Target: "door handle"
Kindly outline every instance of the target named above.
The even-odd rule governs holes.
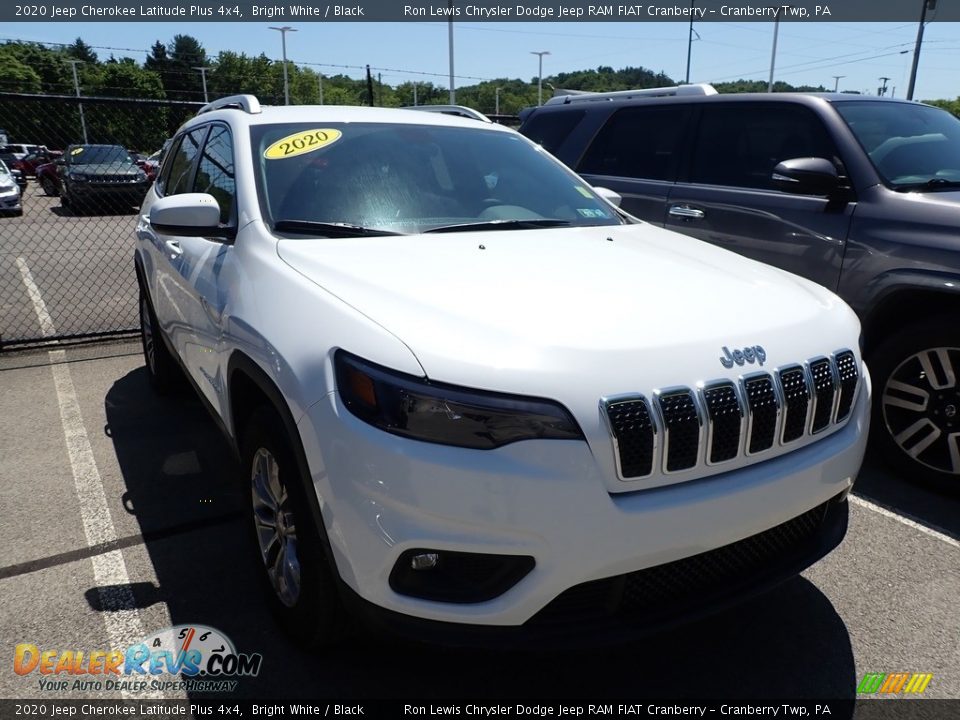
[[[674,205],[669,208],[668,213],[671,217],[675,217],[687,219],[702,219],[705,217],[705,213],[701,210],[684,205]]]
[[[171,253],[171,257],[182,255],[183,251],[180,242],[176,240],[164,240],[165,244],[167,248]]]

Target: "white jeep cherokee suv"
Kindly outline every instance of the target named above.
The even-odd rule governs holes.
[[[617,210],[612,193],[595,190],[536,145],[504,127],[441,114],[357,107],[263,107],[250,95],[210,103],[180,129],[140,212],[135,257],[147,373],[158,391],[168,388],[182,369],[238,451],[264,583],[280,622],[301,639],[325,643],[337,637],[345,608],[400,630],[469,642],[494,636],[564,638],[574,629],[603,634],[667,625],[726,605],[803,570],[840,543],[846,528],[848,495],[862,461],[867,432],[870,382],[858,348],[859,320],[838,297],[811,282],[675,233],[647,225]]]

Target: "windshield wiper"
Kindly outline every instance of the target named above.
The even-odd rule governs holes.
[[[563,226],[568,226],[572,224],[570,220],[546,218],[542,219],[514,220],[502,219],[441,226],[425,230],[424,233],[435,233],[469,231],[486,230],[502,230],[525,229],[543,228]]]
[[[943,178],[932,178],[926,181],[918,183],[912,183],[899,186],[895,188],[897,191],[922,190],[934,190],[960,188],[960,181],[954,180],[950,180]]]
[[[402,233],[384,229],[367,227],[345,222],[326,222],[302,220],[293,220],[283,219],[275,222],[272,228],[276,231],[303,234],[318,234],[328,237],[362,237],[393,236],[404,235]]]

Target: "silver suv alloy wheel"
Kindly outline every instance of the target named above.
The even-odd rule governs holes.
[[[882,399],[883,417],[886,429],[898,447],[915,461],[933,470],[953,476],[960,476],[960,394],[955,367],[960,367],[960,348],[948,347],[927,348],[910,356],[896,367],[885,383]]]
[[[287,607],[293,607],[299,598],[301,589],[301,571],[294,515],[290,506],[291,500],[286,488],[279,478],[279,466],[271,451],[261,447],[256,452],[253,459],[251,473],[251,485],[255,530],[261,554],[269,579],[278,599]]]

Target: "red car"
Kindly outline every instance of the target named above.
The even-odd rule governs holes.
[[[38,167],[44,164],[53,162],[58,158],[62,156],[62,151],[49,150],[44,147],[38,150],[30,153],[18,161],[18,166],[25,176],[29,176],[36,175],[36,171]]]
[[[59,172],[59,168],[63,163],[62,157],[56,160],[40,165],[35,168],[36,178],[46,196],[59,196],[62,188],[62,184]]]

